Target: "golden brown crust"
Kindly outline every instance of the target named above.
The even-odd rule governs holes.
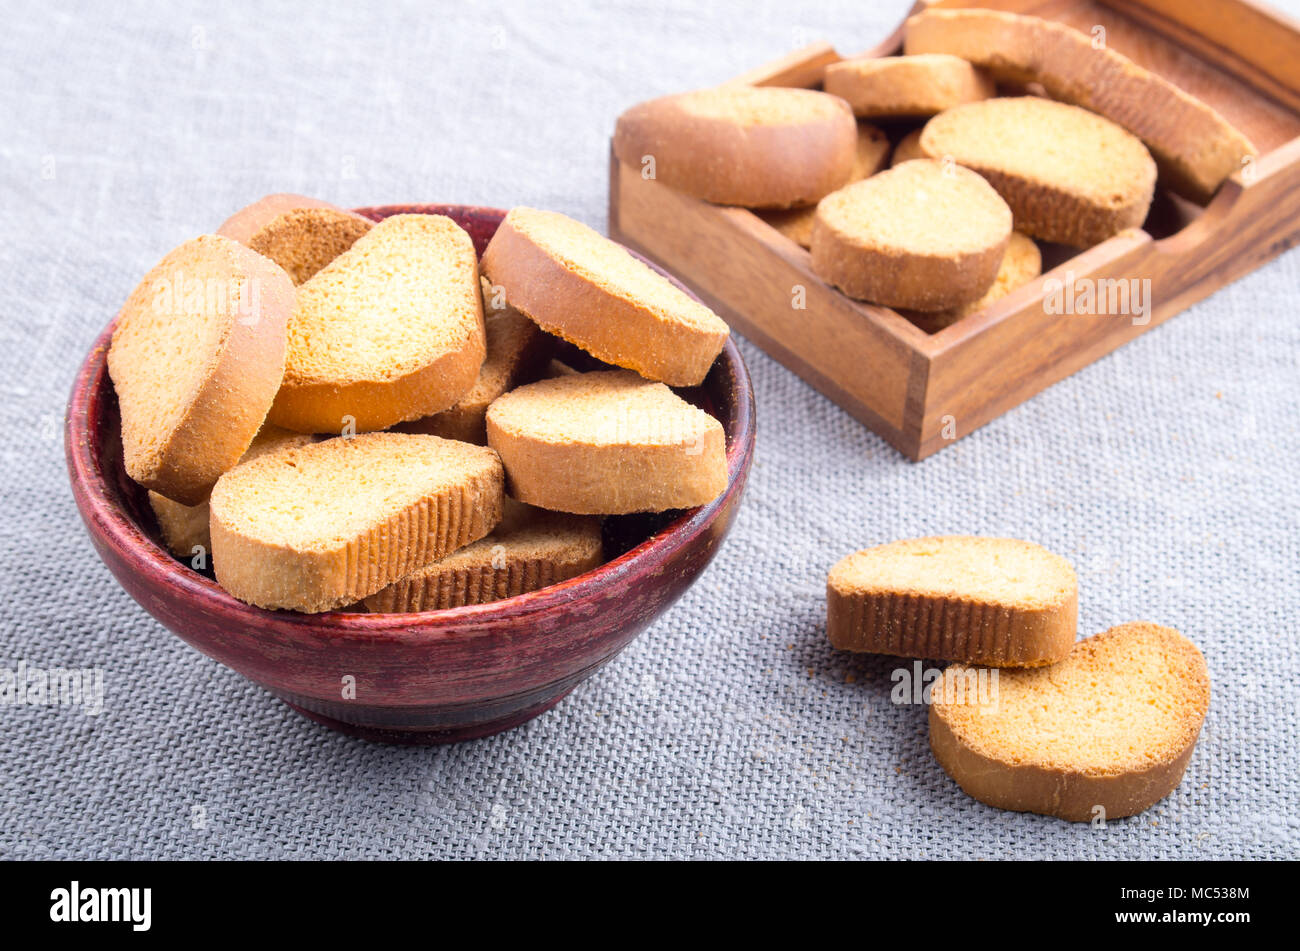
[[[603,559],[600,519],[538,510],[507,499],[502,522],[485,537],[436,562],[415,571],[365,600],[366,609],[374,613],[406,613],[451,608],[471,604],[484,604],[536,590],[571,578],[597,567]]]
[[[1033,96],[988,100],[957,107],[931,119],[922,132],[919,145],[928,156],[953,160],[985,177],[1012,209],[1016,230],[1034,238],[1086,248],[1144,222],[1154,194],[1156,166],[1141,142],[1110,121],[1077,107]],[[1069,150],[1060,149],[1062,139],[1072,142]],[[1091,167],[1085,168],[1080,157],[1093,159]]]
[[[850,179],[856,134],[852,110],[842,100],[817,91],[771,87],[728,86],[660,98],[635,105],[619,116],[612,145],[620,162],[643,173],[671,187],[714,203],[760,208],[784,208],[812,204]]]
[[[811,240],[812,266],[817,275],[850,296],[887,306],[934,312],[978,301],[992,285],[1010,239],[1012,216],[1009,209],[983,179],[969,170],[936,162],[910,162],[829,195],[818,207]],[[941,247],[942,234],[933,233],[935,251],[924,250],[923,232],[932,231],[938,220],[932,207],[923,207],[914,200],[921,187],[944,203],[944,221],[960,220],[980,237],[959,248]],[[898,242],[900,227],[904,225],[906,244]]]
[[[711,501],[724,491],[728,483],[724,430],[715,418],[683,401],[661,384],[652,383],[625,371],[603,371],[557,377],[526,386],[500,397],[487,411],[488,444],[499,453],[507,472],[511,496],[532,506],[577,514],[622,514],[694,507]]]
[[[251,249],[266,256],[284,268],[296,286],[304,283],[349,248],[375,225],[371,220],[352,213],[330,208],[293,209],[275,218],[251,236],[247,243]]]
[[[908,54],[942,52],[963,57],[1011,82],[1039,82],[1052,97],[1087,108],[1123,126],[1147,144],[1158,163],[1162,180],[1185,197],[1204,203],[1255,149],[1248,139],[1209,106],[1109,48],[1095,48],[1090,37],[1070,27],[1036,17],[986,10],[929,10],[907,20],[905,50]]]
[[[274,220],[289,212],[302,209],[325,209],[354,217],[362,221],[369,220],[323,200],[290,193],[277,193],[268,195],[238,211],[223,222],[215,233],[231,239],[247,246],[254,236]]]
[[[1068,562],[1041,547],[1013,539],[949,536],[905,540],[846,556],[832,568],[827,580],[828,640],[836,649],[967,662],[996,667],[1023,667],[1047,665],[1067,656],[1075,639],[1077,619],[1077,580]],[[1020,572],[1035,571],[1033,585],[1023,590],[990,588],[988,573],[1001,557],[1016,559]],[[894,577],[907,558],[928,573],[904,584]]]
[[[857,116],[867,118],[930,116],[959,104],[991,98],[997,93],[993,78],[962,58],[944,54],[912,55],[843,60],[825,68],[824,90],[847,101]]]
[[[1040,276],[1042,268],[1041,251],[1033,240],[1017,232],[1013,232],[993,285],[980,299],[963,307],[929,313],[900,309],[901,313],[919,327],[929,333],[935,333],[970,315],[981,312],[1019,287]]]
[[[1071,821],[1120,818],[1141,812],[1171,793],[1183,778],[1209,704],[1210,686],[1205,661],[1196,648],[1174,629],[1138,622],[1117,627],[1078,643],[1066,661],[1042,671],[1001,671],[990,707],[945,696],[944,681],[961,675],[969,681],[969,668],[951,667],[935,686],[929,714],[931,749],[940,765],[968,795],[994,807],[1056,816]],[[1061,712],[1063,692],[1084,691],[1090,706],[1108,702],[1104,690],[1138,695],[1125,716],[1123,752],[1110,753],[1110,763],[1089,750],[1098,729],[1089,718]],[[1125,644],[1138,639],[1161,642],[1160,670],[1134,670],[1134,664],[1150,660],[1150,655],[1125,657]],[[1051,752],[1045,752],[1029,723],[1040,724],[1060,740]],[[1007,706],[1033,706],[1033,716],[1006,723],[1021,711]],[[1038,689],[1022,689],[1013,678],[1032,678]],[[1087,671],[1087,677],[1073,676],[1079,667]]]
[[[504,472],[493,451],[431,436],[384,433],[372,433],[278,450],[231,471],[216,485],[210,502],[213,563],[218,583],[236,598],[261,607],[317,613],[356,603],[417,569],[485,535],[501,518]],[[292,504],[307,510],[295,530],[304,537],[287,537],[269,519],[267,495],[293,495]],[[366,478],[382,477],[387,487],[381,506],[373,493],[361,496]],[[376,476],[376,468],[384,464],[394,472]],[[402,478],[418,481],[397,485]]]
[[[284,379],[268,417],[273,424],[300,432],[334,433],[375,431],[449,408],[474,385],[485,356],[485,334],[476,258],[470,237],[451,220],[438,215],[397,215],[377,225],[299,289],[290,329]],[[386,359],[375,360],[370,334],[381,332],[398,339],[387,345]]]
[[[119,316],[107,362],[119,399],[125,467],[129,475],[142,485],[176,502],[192,506],[204,500],[220,475],[238,462],[261,427],[284,371],[287,322],[295,299],[292,284],[282,269],[264,257],[222,236],[206,235],[186,243],[165,257],[134,290]],[[160,384],[156,381],[158,361],[172,360],[180,339],[201,339],[208,350],[187,353],[188,372]],[[176,407],[160,430],[160,406]],[[215,335],[202,330],[217,327]]]
[[[701,384],[725,342],[729,330],[723,321],[629,254],[621,265],[640,271],[642,279],[654,282],[659,299],[653,302],[612,285],[601,275],[585,272],[557,255],[546,243],[545,232],[551,218],[563,218],[523,208],[512,210],[495,234],[484,253],[480,267],[491,282],[505,287],[508,302],[546,331],[572,343],[605,362],[634,370],[647,378],[680,387]],[[589,241],[612,243],[591,230]]]

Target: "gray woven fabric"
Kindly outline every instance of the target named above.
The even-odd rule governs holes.
[[[909,462],[751,345],[742,343],[758,392],[760,447],[736,528],[715,563],[671,612],[554,711],[509,734],[445,749],[390,748],[341,737],[316,726],[170,635],[125,595],[91,550],[66,486],[59,423],[69,384],[87,346],[140,276],[167,250],[268,191],[298,191],[353,205],[426,200],[552,208],[604,225],[608,136],[618,111],[641,98],[722,80],[819,37],[850,51],[873,45],[901,19],[907,1],[819,3],[815,11],[678,0],[667,5],[623,2],[594,13],[577,4],[247,4],[10,4],[0,36],[0,124],[4,131],[0,372],[4,504],[0,665],[99,667],[106,672],[105,712],[95,718],[69,707],[0,707],[0,857],[1153,857],[1296,857],[1300,840],[1297,716],[1300,520],[1297,360],[1300,256],[1288,254],[919,466]],[[964,796],[929,755],[924,710],[889,703],[891,659],[837,655],[824,643],[824,572],[848,550],[900,537],[945,532],[999,533],[1035,540],[1075,560],[1080,576],[1082,633],[1141,617],[1179,627],[1205,651],[1215,684],[1211,711],[1184,782],[1165,803],[1104,830],[993,810]]]

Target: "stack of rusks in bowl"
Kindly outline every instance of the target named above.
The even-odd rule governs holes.
[[[470,235],[448,216],[398,213],[379,222],[304,196],[273,195],[242,210],[216,230],[173,249],[137,286],[118,316],[106,361],[120,409],[126,475],[147,489],[166,545],[180,558],[211,567],[219,584],[234,597],[258,607],[316,613],[339,609],[408,612],[491,602],[577,576],[603,562],[601,516],[686,509],[710,503],[729,486],[725,439],[720,422],[673,389],[701,384],[729,336],[726,323],[664,276],[590,228],[560,214],[519,207],[507,214],[479,261]],[[560,339],[570,344],[611,368],[582,372],[553,358]]]

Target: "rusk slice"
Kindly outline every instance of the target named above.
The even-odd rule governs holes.
[[[867,122],[859,122],[857,155],[849,183],[862,180],[875,174],[883,168],[889,152],[889,140],[883,131]],[[803,207],[783,210],[758,211],[759,215],[773,227],[804,248],[810,247],[812,228],[816,213],[816,204]]]
[[[294,209],[280,215],[251,237],[249,247],[273,260],[284,268],[296,285],[303,284],[350,247],[374,226],[374,222],[349,212],[326,208]]]
[[[108,369],[118,397],[125,468],[134,481],[177,502],[190,505],[202,502],[220,475],[238,462],[263,423],[283,375],[286,347],[286,326],[294,301],[293,285],[284,271],[268,259],[227,238],[208,234],[188,242],[168,254],[133,291],[118,317],[107,359]]]
[[[984,175],[1010,206],[1015,218],[1015,229],[1030,236],[1077,247],[1090,247],[1126,229],[1141,226],[1149,210],[1156,179],[1156,165],[1142,142],[1113,122],[1081,108],[1038,97],[993,99],[956,107],[929,120],[920,139],[921,149],[932,158],[947,157]]]
[[[613,241],[565,215],[518,206],[509,212],[483,254],[482,269],[490,281],[505,288],[508,303],[527,315],[544,330],[566,340],[602,360],[677,387],[701,384],[722,348],[730,330],[721,318]]]
[[[812,267],[819,276],[851,296],[888,306],[930,311],[961,306],[978,300],[992,286],[1011,234],[1012,213],[987,181],[969,170],[949,163],[922,160],[909,162],[838,191],[819,203],[811,241]]]
[[[211,539],[209,523],[209,504],[206,499],[195,506],[182,505],[150,490],[148,496],[165,543],[171,552],[182,559],[190,559],[201,551],[208,554],[211,550]],[[315,436],[292,432],[264,424],[241,459],[240,464],[287,446],[305,445],[314,441]]]
[[[1056,816],[1071,821],[1120,818],[1142,812],[1174,790],[1183,777],[1209,705],[1210,685],[1206,662],[1197,648],[1175,629],[1134,621],[1078,642],[1066,659],[1052,666],[1033,670],[1000,671],[986,698],[972,697],[968,687],[978,672],[961,665],[950,667],[934,685],[929,715],[931,748],[938,762],[968,795],[997,808]]]
[[[536,324],[506,303],[495,309],[491,287],[486,285],[484,294],[487,355],[474,386],[450,408],[432,416],[399,425],[394,429],[401,432],[425,433],[482,445],[486,443],[486,410],[495,399],[524,382],[540,377],[553,349],[554,339],[540,330]]]
[[[323,201],[305,196],[283,193],[270,195],[242,209],[222,224],[217,233],[237,241],[270,258],[286,270],[295,285],[301,284],[349,247],[375,224],[370,219]]]
[[[484,323],[476,257],[471,239],[453,220],[439,215],[405,214],[386,218],[297,290],[297,302],[290,325],[284,381],[268,417],[274,424],[300,432],[338,433],[377,430],[448,409],[473,386],[485,355]]]
[[[1000,667],[1027,667],[1054,663],[1067,655],[1074,641],[1077,619],[1077,579],[1069,562],[1037,545],[1015,539],[967,536],[945,536],[905,540],[867,549],[845,557],[830,570],[827,585],[829,642],[837,649],[946,660]]]
[[[1070,27],[1036,17],[980,9],[934,10],[916,15],[907,21],[905,47],[907,53],[951,53],[984,67],[1000,79],[1016,82],[1038,82],[1054,98],[1079,105],[1119,124],[1146,143],[1160,167],[1161,176],[1172,189],[1203,204],[1227,177],[1240,169],[1246,157],[1256,153],[1252,144],[1214,109],[1110,48],[1094,48],[1092,37]]]
[[[412,571],[486,535],[500,519],[504,476],[500,461],[492,450],[433,436],[390,433],[372,433],[277,450],[230,470],[215,486],[211,499],[212,554],[217,580],[233,597],[264,608],[281,608],[316,613],[351,604],[378,591]]]
[[[856,133],[852,112],[843,100],[819,91],[777,87],[756,87],[737,84],[704,89],[643,102],[625,111],[617,121],[613,142],[614,153],[623,164],[680,191],[711,202],[757,208],[784,208],[812,204],[847,182],[853,167]]]
[[[501,522],[490,534],[440,560],[415,571],[365,600],[366,609],[375,613],[408,613],[487,603],[533,591],[576,576],[594,568],[602,562],[601,524],[598,518],[543,511],[506,498]]]
[[[728,483],[724,432],[716,419],[677,396],[669,388],[626,371],[601,371],[556,377],[521,387],[494,401],[487,414],[488,441],[506,467],[511,495],[522,502],[552,510],[580,514],[618,514],[661,511],[703,505],[723,493]]]
[[[900,140],[894,148],[890,161],[890,166],[894,167],[906,161],[928,157],[922,150],[920,146],[920,139],[924,128],[918,128],[909,133]]]
[[[996,94],[995,84],[991,76],[976,68],[965,59],[945,54],[923,54],[846,60],[827,66],[824,79],[824,90],[847,101],[857,116],[867,118],[930,116],[960,104],[988,99]]]
[[[965,317],[983,311],[993,303],[1019,287],[1040,276],[1042,268],[1041,251],[1033,240],[1017,232],[1013,232],[992,286],[979,301],[958,308],[930,313],[906,310],[900,312],[923,330],[933,334]]]

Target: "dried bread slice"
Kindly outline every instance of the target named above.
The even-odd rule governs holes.
[[[221,474],[237,463],[262,425],[282,378],[286,351],[286,327],[294,302],[293,284],[283,270],[268,259],[225,237],[208,234],[187,242],[169,253],[133,290],[118,317],[106,363],[119,400],[124,461],[128,475],[142,485],[181,504],[201,503]]]
[[[857,151],[852,173],[849,179],[850,183],[862,180],[875,174],[883,168],[890,149],[888,137],[878,127],[865,122],[859,122]],[[759,215],[773,227],[804,248],[810,247],[812,228],[816,213],[816,204],[803,207],[781,210],[758,211]]]
[[[321,200],[294,194],[280,193],[267,196],[239,211],[224,222],[216,233],[231,238],[270,258],[286,270],[295,285],[303,283],[350,246],[375,223],[369,219]]]
[[[148,498],[157,519],[164,542],[172,553],[181,558],[186,559],[211,552],[211,539],[209,523],[209,504],[207,499],[193,506],[182,505],[150,490]],[[263,425],[240,460],[241,464],[283,447],[305,445],[316,440],[313,435],[296,433],[269,425]]]
[[[1252,143],[1211,107],[1108,47],[1097,48],[1092,37],[1065,25],[1032,16],[980,9],[929,10],[907,20],[905,46],[906,53],[952,53],[989,70],[1000,80],[1040,83],[1051,97],[1086,108],[1119,124],[1144,142],[1159,165],[1162,178],[1173,190],[1202,203],[1256,151]]]
[[[547,509],[578,514],[618,514],[661,511],[703,505],[723,493],[728,483],[724,433],[719,422],[706,412],[686,402],[661,383],[650,382],[629,371],[598,371],[556,377],[521,387],[494,401],[487,414],[488,443],[502,456],[513,498]]]
[[[490,281],[505,288],[507,301],[549,333],[559,336],[602,360],[676,387],[701,384],[730,333],[724,320],[622,247],[585,225],[557,213],[517,206],[509,212],[483,253],[482,269]]]
[[[900,140],[895,147],[890,159],[890,167],[894,167],[906,161],[928,157],[922,150],[920,146],[920,138],[924,127],[912,130]]]
[[[375,613],[409,613],[488,603],[532,591],[572,578],[600,565],[603,553],[600,518],[543,511],[506,498],[502,519],[489,535],[407,575],[364,601],[368,610]]]
[[[486,412],[489,405],[498,397],[522,383],[541,376],[554,348],[555,339],[544,333],[537,325],[498,297],[484,278],[484,298],[486,333],[486,356],[474,386],[450,408],[432,416],[397,425],[394,429],[402,432],[425,433],[482,445],[486,443]]]
[[[378,591],[412,571],[486,535],[501,518],[504,476],[500,460],[492,450],[428,435],[372,433],[279,449],[232,469],[215,485],[210,502],[213,564],[217,580],[232,596],[257,606],[316,613],[351,604]]]
[[[612,146],[619,161],[645,176],[709,202],[758,208],[785,208],[811,204],[848,182],[854,159],[856,132],[852,111],[842,99],[813,90],[731,84],[654,99],[631,107],[618,118]]]
[[[1000,667],[1020,667],[1050,664],[1067,656],[1074,641],[1077,619],[1077,578],[1069,562],[1037,545],[1015,539],[972,536],[941,536],[898,541],[854,553],[839,561],[827,575],[828,639],[836,649],[949,660]]]
[[[1085,109],[1034,96],[993,99],[956,107],[931,119],[924,128],[919,145],[928,156],[949,158],[980,173],[997,189],[1014,213],[1016,230],[1036,238],[1082,247],[1090,247],[1128,228],[1142,226],[1154,195],[1157,167],[1142,142],[1116,124]]]
[[[1040,276],[1042,269],[1042,258],[1040,249],[1033,240],[1018,232],[1013,232],[1000,265],[993,286],[978,300],[965,306],[944,311],[926,312],[905,310],[899,311],[920,328],[930,333],[937,332],[967,316],[981,311],[1019,287]]]
[[[1142,812],[1174,790],[1183,777],[1209,705],[1210,684],[1206,662],[1198,649],[1175,629],[1134,621],[1078,642],[1066,658],[1053,666],[1031,670],[1000,671],[986,698],[973,697],[967,688],[978,672],[961,664],[948,668],[933,686],[929,715],[931,747],[937,761],[969,796],[1000,809],[1039,813],[1073,821],[1119,818]]]
[[[476,257],[471,238],[452,220],[441,215],[403,214],[382,221],[299,288],[290,326],[284,380],[268,418],[274,424],[300,432],[333,433],[378,430],[445,410],[472,388],[485,356],[485,332]]]
[[[284,268],[296,285],[303,284],[350,247],[374,226],[374,222],[353,213],[329,208],[307,208],[288,211],[274,219],[252,236],[248,242],[250,248],[268,257]]]
[[[997,93],[993,78],[963,58],[942,53],[843,60],[830,65],[825,69],[824,90],[847,101],[857,116],[865,118],[914,117],[930,116],[960,104],[991,98]]]
[[[819,276],[851,296],[888,306],[930,311],[962,306],[981,298],[993,284],[1011,234],[1012,212],[987,181],[970,170],[939,161],[919,160],[900,165],[828,196],[818,205],[811,243],[812,267]]]

